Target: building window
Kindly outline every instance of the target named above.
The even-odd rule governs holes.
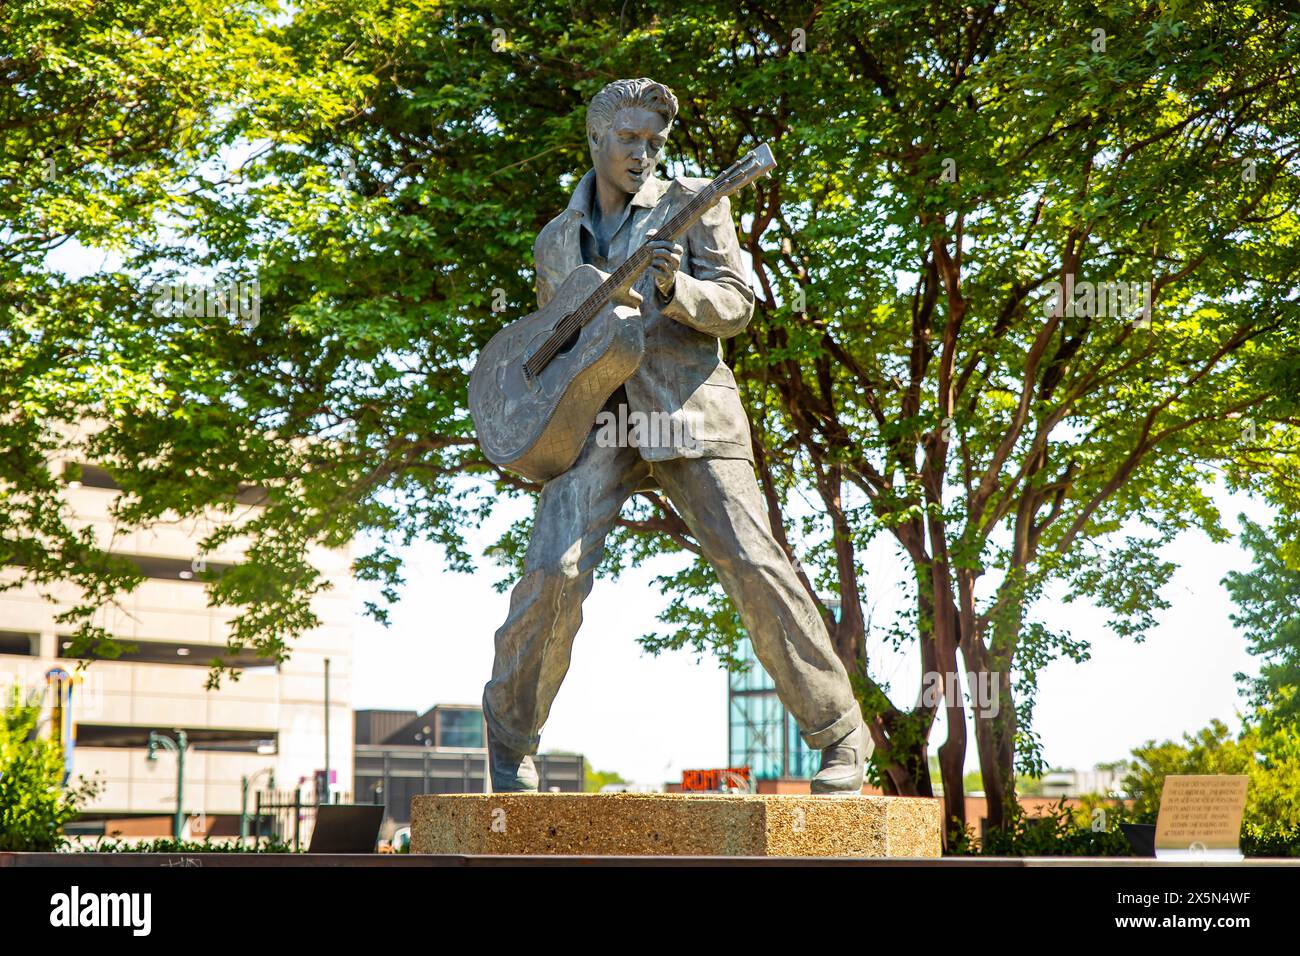
[[[92,649],[85,658],[75,657],[72,653],[72,639],[70,635],[60,635],[57,652],[60,658],[109,660],[140,663],[199,666],[208,667],[214,659],[220,657],[226,665],[242,670],[258,668],[273,668],[277,666],[274,660],[258,656],[252,649],[246,649],[237,653],[222,645],[201,643],[116,639],[111,643]]]
[[[36,656],[38,649],[39,636],[31,633],[0,631],[0,655]]]
[[[279,752],[278,731],[271,729],[257,730],[186,727],[185,731],[193,750],[272,755]],[[80,723],[77,727],[77,746],[84,747],[147,749],[150,731],[173,733],[172,726],[132,726]]]
[[[210,571],[219,576],[231,565],[197,559],[183,559],[127,554],[121,554],[122,557],[132,562],[144,576],[152,579],[188,581],[201,584],[203,571]]]
[[[121,486],[111,472],[97,465],[79,462],[66,462],[63,470],[64,480],[72,487],[87,487],[111,490],[120,490]],[[270,496],[267,489],[253,485],[239,484],[233,494],[225,497],[240,504],[251,505],[263,505],[267,503]]]
[[[71,487],[90,487],[111,490],[119,490],[120,486],[109,471],[98,466],[84,463],[67,462],[64,468],[64,478]]]
[[[798,725],[781,702],[775,690],[775,684],[759,662],[749,639],[745,636],[738,645],[736,656],[750,665],[745,671],[728,673],[729,767],[749,766],[753,779],[811,778],[820,767],[820,752],[809,748],[800,735]],[[838,620],[840,602],[832,597],[822,596]]]
[[[482,711],[478,708],[466,709],[447,709],[437,708],[437,743],[438,747],[459,748],[485,748]]]

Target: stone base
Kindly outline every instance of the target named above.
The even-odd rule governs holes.
[[[412,801],[411,850],[413,854],[642,856],[939,857],[941,853],[941,801],[937,799],[851,795],[837,796],[792,795],[508,793],[415,796]]]

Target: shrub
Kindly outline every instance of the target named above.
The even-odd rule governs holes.
[[[1030,816],[1022,810],[1012,816],[1006,829],[989,831],[982,843],[977,843],[973,828],[968,826],[963,837],[949,844],[949,855],[1024,856],[1134,856],[1133,851],[1119,827],[1120,822],[1135,822],[1123,804],[1096,798],[1076,808],[1067,807],[1064,798],[1040,816]],[[1101,829],[1093,830],[1093,811],[1096,807],[1104,810]]]
[[[40,702],[24,700],[19,686],[15,684],[0,715],[0,851],[56,851],[68,843],[62,829],[100,789],[97,781],[82,781],[72,788],[63,788],[64,764],[63,750],[59,740],[38,737]]]
[[[1172,774],[1244,774],[1250,777],[1243,823],[1243,838],[1248,831],[1265,839],[1281,838],[1300,827],[1300,728],[1267,719],[1267,714],[1259,712],[1255,723],[1246,724],[1235,738],[1227,726],[1217,719],[1195,735],[1184,734],[1184,743],[1150,741],[1135,750],[1123,788],[1135,797],[1135,812],[1142,822],[1156,822],[1165,776]]]
[[[1218,719],[1196,734],[1184,734],[1184,741],[1148,742],[1134,750],[1122,788],[1133,798],[1130,805],[1098,796],[1081,798],[1077,808],[1066,807],[1063,800],[1041,818],[1016,815],[1004,831],[991,831],[980,846],[972,829],[949,844],[949,854],[1014,856],[1133,855],[1118,825],[1122,822],[1156,824],[1165,777],[1171,774],[1246,774],[1250,779],[1240,839],[1241,852],[1248,857],[1300,857],[1300,729],[1259,711],[1255,723],[1246,723],[1236,736]],[[1104,810],[1102,830],[1093,831],[1094,810]]]
[[[1244,856],[1251,857],[1300,857],[1300,826],[1287,826],[1279,824],[1264,827],[1258,824],[1244,823],[1241,838],[1241,849]]]
[[[265,838],[242,845],[237,842],[214,842],[206,838],[202,841],[178,841],[172,838],[161,838],[133,843],[114,839],[101,838],[92,846],[83,846],[78,849],[84,852],[158,853],[290,853],[295,852],[290,844],[270,838]]]

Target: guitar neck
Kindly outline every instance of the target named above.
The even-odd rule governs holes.
[[[710,183],[655,233],[654,241],[676,241],[708,211],[723,195],[716,190],[715,184]],[[614,293],[633,284],[650,264],[652,257],[648,244],[643,244],[624,261],[597,290],[593,292],[588,301],[600,298],[594,309],[597,314]]]
[[[525,375],[532,376],[539,374],[575,332],[592,321],[615,295],[630,288],[652,262],[653,256],[646,243],[634,252],[589,295],[577,309],[560,321],[539,349],[524,362]],[[655,241],[677,241],[720,199],[738,190],[776,166],[768,144],[762,144],[709,183],[687,203],[656,232]]]
[[[576,310],[559,323],[554,331],[532,357],[525,362],[525,371],[531,375],[539,374],[573,333],[593,320],[615,294],[630,287],[652,262],[652,254],[647,244],[643,244],[634,252],[599,285]],[[716,179],[698,193],[656,232],[654,241],[666,240],[675,241],[694,225],[725,193],[718,189]]]

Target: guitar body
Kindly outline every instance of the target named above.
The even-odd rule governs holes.
[[[469,407],[480,444],[488,461],[541,483],[564,472],[575,462],[598,414],[611,394],[633,374],[644,356],[645,338],[636,293],[621,293],[610,300],[535,377],[525,374],[524,364],[552,334],[559,322],[578,308],[609,276],[591,265],[581,265],[563,281],[545,307],[501,329],[481,351],[469,382]]]
[[[469,408],[483,452],[491,463],[544,483],[567,470],[576,460],[599,412],[616,389],[631,377],[644,357],[645,337],[635,283],[650,265],[654,252],[648,243],[640,246],[609,275],[588,264],[580,265],[561,284],[545,307],[503,328],[484,346],[469,380]],[[657,240],[677,240],[714,204],[776,167],[769,147],[764,143],[720,174],[655,231]]]

